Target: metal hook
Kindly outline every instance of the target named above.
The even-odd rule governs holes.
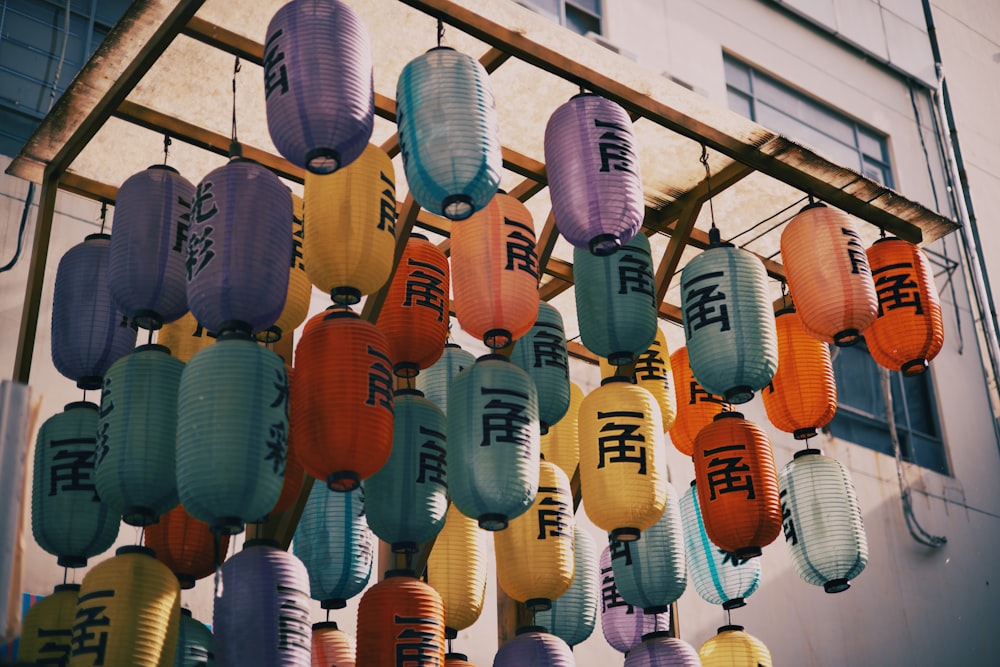
[[[437,23],[437,46],[440,47],[444,36],[444,27],[442,19],[438,18]]]

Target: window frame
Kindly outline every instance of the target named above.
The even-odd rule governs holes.
[[[593,0],[593,2],[583,2],[579,0],[551,0],[558,4],[558,15],[554,14],[551,9],[546,7],[538,0],[515,0],[521,5],[544,16],[549,17],[568,29],[582,35],[592,32],[600,36],[604,36],[604,0]],[[571,8],[572,12],[578,13],[586,19],[596,22],[597,30],[588,29],[582,32],[578,30],[576,25],[568,20],[567,5]],[[597,14],[588,5],[593,4],[597,10]]]

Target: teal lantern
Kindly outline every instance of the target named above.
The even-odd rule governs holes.
[[[648,349],[655,339],[657,328],[657,315],[656,292],[649,241],[644,234],[636,234],[628,243],[609,256],[597,256],[584,249],[574,248],[574,274],[576,307],[581,340],[586,348],[595,354],[607,358],[612,365],[627,365]]]
[[[416,379],[416,388],[422,392],[426,398],[434,403],[446,414],[449,394],[452,382],[461,371],[473,365],[475,361],[474,355],[464,350],[458,345],[454,343],[447,343],[441,357],[430,367],[420,372]]]
[[[242,530],[245,523],[259,520],[269,512],[279,498],[283,482],[288,432],[288,377],[282,358],[254,342],[247,333],[235,331],[219,336],[216,343],[197,352],[186,365],[181,378],[178,403],[177,454],[177,482],[180,501],[192,516],[205,522],[216,532],[235,534]]]
[[[174,667],[200,667],[213,664],[214,656],[213,648],[214,640],[212,632],[201,622],[193,618],[191,610],[182,607],[174,663]]]
[[[75,402],[67,405],[64,411],[47,419],[40,428],[35,446],[31,511],[32,533],[35,540],[44,550],[58,557],[58,564],[63,567],[84,567],[88,559],[109,549],[117,538],[120,524],[117,513],[99,499],[94,485],[94,466],[99,406],[89,402]]]
[[[566,414],[570,403],[570,386],[568,353],[562,316],[554,307],[543,301],[539,305],[537,318],[534,325],[516,344],[510,358],[512,362],[527,372],[535,384],[538,394],[540,427],[543,434]]]
[[[177,505],[176,458],[177,399],[184,363],[170,356],[169,348],[153,344],[141,346],[113,364],[104,377],[97,434],[95,481],[97,492],[104,502],[121,514],[124,521],[130,525],[143,526],[156,522],[159,516]]]
[[[477,519],[481,527],[487,530],[503,530],[509,520],[525,512],[531,505],[538,490],[540,445],[537,393],[533,381],[526,373],[501,355],[488,354],[455,377],[449,397],[448,420],[448,449],[449,489],[453,503],[466,516]]]
[[[584,528],[574,525],[574,577],[570,588],[561,596],[551,601],[550,610],[535,610],[535,624],[546,628],[548,632],[559,637],[572,647],[588,639],[595,628],[600,594],[600,578],[597,549],[593,540]]]
[[[685,336],[691,370],[701,386],[707,391],[736,404],[748,402],[755,392],[765,387],[771,382],[778,365],[777,333],[767,283],[767,272],[760,259],[748,252],[721,241],[718,229],[713,227],[710,233],[711,245],[686,265],[681,274],[681,306]]]
[[[421,544],[434,539],[443,526],[448,506],[446,471],[446,419],[441,410],[416,389],[399,389],[394,394],[394,434],[391,453],[385,465],[364,483],[368,524],[376,536],[390,544],[394,552],[414,553]]]

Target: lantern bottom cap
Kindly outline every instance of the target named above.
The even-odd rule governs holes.
[[[142,527],[158,523],[159,517],[154,511],[147,507],[135,506],[125,508],[122,514],[122,520],[127,524],[131,526]]]
[[[758,546],[748,546],[736,550],[732,552],[735,557],[744,560],[761,556],[763,550]]]
[[[630,351],[617,351],[619,352],[614,352],[608,355],[607,360],[613,366],[626,366],[636,361],[636,355]],[[630,378],[625,378],[630,381]]]
[[[833,340],[834,344],[839,347],[848,347],[857,343],[861,337],[860,330],[852,328],[850,329],[846,329],[835,334],[834,333]]]
[[[458,630],[452,627],[446,626],[445,631],[445,639],[456,639],[458,635]]]
[[[444,198],[442,202],[442,215],[451,220],[463,220],[471,216],[475,209],[474,208],[472,199],[469,195],[463,194],[453,194]]]
[[[211,526],[213,532],[226,535],[233,535],[241,533],[244,529],[244,522],[242,518],[233,516],[227,517],[218,517],[212,521]]]
[[[840,578],[842,579],[834,579],[826,582],[822,585],[826,593],[837,593],[845,591],[850,588],[850,582],[846,579]]]
[[[346,600],[342,598],[332,598],[330,599],[325,599],[321,601],[321,608],[326,609],[342,609],[346,607]]]
[[[492,531],[497,531],[505,529],[508,524],[508,518],[506,515],[497,513],[489,513],[478,516],[478,525],[485,530]]]
[[[631,527],[622,527],[611,530],[610,532],[610,539],[622,542],[630,542],[639,540],[641,531],[637,528]]]
[[[754,391],[749,385],[742,385],[725,390],[724,395],[726,401],[735,404],[740,404],[748,402],[754,397]]]
[[[739,608],[746,606],[746,603],[743,597],[738,597],[725,601],[722,605],[723,609],[728,610]]]
[[[187,590],[194,588],[196,582],[196,578],[192,575],[184,573],[174,573],[179,583],[181,589]]]
[[[132,314],[131,319],[138,327],[149,330],[157,330],[161,328],[163,324],[163,318],[160,313],[150,309],[140,309]]]
[[[817,435],[817,429],[814,427],[808,427],[794,430],[793,435],[794,439],[799,440],[805,440],[814,436]]]
[[[309,150],[305,156],[305,165],[308,171],[317,174],[323,175],[332,173],[340,167],[341,159],[338,151],[330,148],[321,147]]]
[[[82,376],[76,379],[78,389],[89,390],[93,390],[100,389],[103,385],[103,376]]]
[[[618,251],[622,244],[622,240],[615,234],[608,233],[604,234],[600,234],[591,238],[588,243],[589,250],[593,255],[602,257],[611,255]]]
[[[267,344],[278,342],[282,337],[282,331],[280,327],[276,326],[271,326],[257,333],[255,337],[257,341]]]
[[[510,330],[501,328],[487,330],[483,335],[483,343],[492,350],[498,350],[511,344],[513,338]]]
[[[356,471],[336,471],[329,474],[326,481],[328,488],[333,491],[344,492],[349,492],[357,489],[360,485],[360,477]]]
[[[543,611],[551,610],[551,599],[547,598],[532,598],[525,601],[525,606],[534,612]]]
[[[929,366],[928,360],[924,358],[918,358],[902,364],[900,370],[905,377],[913,377],[923,374]]]
[[[654,605],[656,606],[644,607],[642,611],[646,615],[651,615],[663,613],[667,612],[670,608],[669,605]]]
[[[418,364],[414,362],[399,362],[394,365],[394,374],[398,377],[407,379],[416,377],[419,373],[420,369]]]
[[[339,286],[331,289],[330,292],[331,299],[335,304],[342,305],[353,305],[359,303],[362,295],[360,290],[356,288],[347,286]]]
[[[68,555],[59,555],[57,561],[58,566],[66,568],[78,568],[85,567],[87,563],[87,558],[78,556]]]

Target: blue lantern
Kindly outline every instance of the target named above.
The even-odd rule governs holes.
[[[213,663],[214,657],[214,638],[212,633],[203,623],[193,618],[191,610],[182,608],[174,663],[174,667],[202,667]]]
[[[502,171],[502,162],[497,112],[488,74],[476,59],[446,47],[437,47],[409,62],[403,69],[398,80],[396,97],[399,144],[408,186],[416,202],[432,213],[454,220],[463,220],[486,205],[497,191]]]
[[[540,426],[542,434],[548,433],[549,426],[556,424],[566,413],[570,404],[570,386],[568,353],[562,316],[554,307],[543,301],[539,305],[536,323],[515,345],[510,360],[529,374],[534,382],[538,393]]]
[[[494,659],[493,667],[574,667],[576,663],[571,649],[563,640],[539,626],[525,626],[518,629],[515,637],[501,646]]]
[[[657,613],[645,614],[641,608],[628,604],[620,595],[615,581],[609,546],[605,547],[600,557],[599,564],[601,576],[601,609],[600,613],[602,632],[608,644],[621,653],[627,653],[639,644],[644,636],[653,632],[669,630],[669,613]]]
[[[535,610],[535,622],[573,647],[589,638],[596,626],[598,601],[600,593],[600,587],[596,546],[586,530],[577,525],[574,529],[574,578],[569,590],[561,596],[551,601],[550,610]]]
[[[446,471],[446,420],[442,411],[416,389],[399,389],[394,394],[394,437],[389,459],[381,469],[364,482],[368,523],[375,535],[389,544],[394,552],[413,553],[422,544],[435,538],[444,525],[448,505]]]
[[[463,370],[473,365],[475,356],[453,343],[447,343],[441,357],[430,367],[422,371],[416,378],[416,388],[422,392],[426,398],[434,403],[446,414],[449,394],[453,379]]]

